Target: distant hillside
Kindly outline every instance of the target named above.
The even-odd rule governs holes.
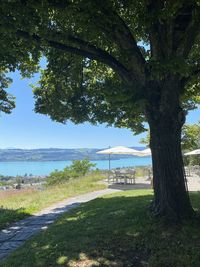
[[[86,148],[74,149],[64,149],[54,148],[50,148],[48,149],[0,149],[0,161],[58,161],[73,160],[82,159],[86,157],[87,157],[91,160],[100,160],[107,159],[109,155],[103,155],[97,154],[95,153],[101,149],[90,149]],[[130,157],[131,156],[125,155],[112,155],[112,159],[117,159],[121,158]],[[134,147],[134,148],[139,150],[144,149],[141,147]]]

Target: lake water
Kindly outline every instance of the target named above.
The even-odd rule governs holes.
[[[61,170],[65,167],[71,165],[72,161],[48,161],[46,162],[0,162],[0,174],[3,175],[8,175],[12,176],[28,174],[39,175],[47,175],[51,172],[56,169]],[[111,158],[111,168],[124,167],[144,166],[151,165],[152,163],[151,157],[133,157],[131,158],[124,158],[117,160],[112,160]],[[96,163],[96,168],[101,169],[108,169],[109,165],[108,160],[100,160],[98,161],[93,161],[91,162]]]

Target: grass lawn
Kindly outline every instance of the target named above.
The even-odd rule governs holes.
[[[152,190],[135,190],[115,194],[96,199],[90,202],[84,204],[65,214],[52,225],[37,236],[26,242],[24,246],[15,251],[0,267],[44,267],[49,266],[88,267],[135,267],[139,266],[162,267],[196,267],[200,266],[200,230],[198,218],[190,222],[184,223],[182,227],[175,228],[164,226],[162,222],[156,222],[149,216],[148,209],[149,204],[152,198]],[[199,213],[200,207],[200,193],[193,193],[191,196],[193,206]]]
[[[23,190],[18,190],[6,191],[0,192],[0,229],[1,229],[7,226],[12,222],[16,221],[36,212],[54,203],[62,200],[66,198],[105,188],[106,186],[97,182],[101,180],[106,177],[98,174],[91,174],[93,175],[86,176],[82,178],[72,180],[67,183],[42,190],[35,190],[31,189]]]

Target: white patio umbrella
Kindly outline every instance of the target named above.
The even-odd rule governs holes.
[[[152,155],[151,150],[152,149],[148,148],[147,149],[140,151],[138,152],[140,152],[140,156],[151,156]]]
[[[139,152],[138,150],[133,149],[123,146],[117,146],[115,147],[103,150],[97,152],[97,154],[127,154],[131,155],[131,154]]]
[[[108,154],[109,156],[109,171],[110,169],[110,155],[113,154],[119,154],[123,155],[121,154],[132,155],[138,155],[138,156],[140,155],[140,151],[133,149],[123,146],[117,146],[115,147],[103,150],[97,152],[97,154]]]
[[[190,155],[196,155],[200,154],[200,149],[195,149],[197,150],[194,150],[190,152],[188,152],[184,154],[185,156]]]

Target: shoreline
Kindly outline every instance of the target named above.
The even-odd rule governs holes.
[[[70,166],[72,162],[72,160],[64,161],[11,161],[1,161],[0,164],[0,175],[9,176],[14,176],[21,175],[30,174],[38,176],[42,176],[47,175],[51,172],[55,170],[55,169],[60,170],[64,169],[66,166]],[[139,157],[132,157],[130,158],[123,158],[115,160],[111,160],[111,168],[123,167],[127,167],[146,166],[151,165],[151,158],[149,157],[145,158]],[[91,162],[95,163],[97,169],[104,170],[109,169],[109,163],[108,159],[104,159],[106,160],[92,160]]]

